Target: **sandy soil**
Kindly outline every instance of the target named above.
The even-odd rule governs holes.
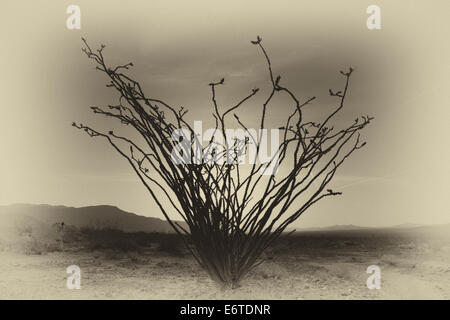
[[[25,254],[12,250],[0,251],[0,299],[7,299],[450,299],[450,246],[448,241],[441,238],[424,238],[406,233],[401,236],[380,232],[352,231],[348,232],[309,232],[290,238],[268,252],[267,261],[255,269],[242,283],[241,287],[233,290],[221,288],[211,281],[203,270],[188,256],[176,256],[149,246],[138,251],[88,250],[82,246],[66,246],[60,251],[37,254]],[[66,267],[74,264],[81,268],[81,290],[70,290],[66,289]],[[381,269],[381,289],[369,290],[366,286],[368,265],[378,265]]]

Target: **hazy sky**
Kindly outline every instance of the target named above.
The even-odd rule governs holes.
[[[272,59],[274,72],[282,75],[282,84],[289,87],[302,98],[314,95],[319,98],[310,114],[321,114],[330,104],[328,88],[338,89],[343,80],[338,71],[349,66],[356,67],[342,120],[351,121],[358,115],[372,115],[377,118],[363,134],[368,145],[345,164],[330,186],[344,192],[343,196],[323,201],[300,218],[295,225],[303,227],[342,224],[381,226],[407,222],[426,223],[450,223],[448,199],[449,188],[450,46],[448,39],[450,23],[446,15],[450,7],[449,1],[344,1],[260,1],[3,1],[0,16],[2,42],[1,59],[2,123],[0,127],[0,205],[20,202],[74,205],[110,204],[142,215],[163,217],[126,163],[102,140],[89,138],[69,125],[75,120],[107,131],[118,124],[90,114],[89,106],[115,103],[116,96],[105,85],[105,79],[81,52],[81,37],[85,36],[92,45],[106,44],[105,57],[113,63],[133,61],[136,66],[132,74],[144,85],[148,96],[162,98],[175,106],[182,105],[190,109],[190,120],[206,120],[211,112],[209,82],[225,76],[226,84],[218,93],[219,102],[227,104],[237,100],[256,86],[267,89],[268,79],[262,54],[248,42],[260,34]],[[75,3],[81,7],[81,30],[66,29],[66,7]],[[382,30],[368,30],[366,9],[372,3],[381,7]],[[251,122],[262,96],[246,106],[241,116]],[[279,100],[269,111],[274,123],[286,109]]]

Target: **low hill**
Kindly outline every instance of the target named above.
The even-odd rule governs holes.
[[[170,233],[174,232],[168,222],[157,218],[140,216],[130,212],[124,211],[114,206],[105,205],[81,207],[77,208],[75,207],[44,205],[23,204],[17,204],[6,206],[0,206],[0,225],[11,224],[20,225],[24,224],[29,225],[64,223],[66,225],[72,225],[77,227],[104,228],[111,228],[121,230],[127,232],[149,232]]]

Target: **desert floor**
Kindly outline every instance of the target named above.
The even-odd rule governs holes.
[[[265,262],[254,270],[242,283],[241,287],[232,290],[218,287],[190,256],[156,243],[136,246],[127,246],[117,249],[115,245],[103,245],[88,243],[85,236],[79,236],[65,241],[58,250],[38,250],[34,248],[23,251],[13,247],[4,246],[0,253],[0,299],[7,299],[450,299],[450,243],[447,228],[438,232],[430,229],[426,233],[411,229],[381,229],[316,232],[302,232],[289,236],[267,252]],[[67,267],[75,264],[81,268],[81,290],[66,289]],[[365,286],[368,275],[365,270],[371,265],[378,265],[381,269],[381,289],[370,290]],[[103,241],[101,237],[94,241]]]

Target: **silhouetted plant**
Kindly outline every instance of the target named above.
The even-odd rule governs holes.
[[[187,110],[182,107],[177,109],[162,100],[145,95],[140,84],[127,73],[133,63],[116,66],[107,66],[103,55],[104,45],[98,50],[92,50],[84,38],[83,51],[109,79],[107,86],[116,90],[120,94],[119,103],[104,109],[94,106],[92,112],[114,118],[135,129],[138,137],[130,138],[111,131],[104,133],[82,124],[72,123],[76,127],[83,130],[92,137],[103,137],[128,161],[174,230],[192,243],[194,247],[186,246],[198,262],[216,282],[235,287],[250,270],[261,262],[261,253],[293,222],[306,210],[323,198],[342,194],[326,187],[344,161],[356,150],[364,146],[359,133],[373,118],[366,116],[356,119],[347,128],[336,130],[328,123],[343,108],[353,68],[340,72],[346,81],[341,91],[329,90],[329,94],[337,99],[338,104],[321,123],[310,121],[303,118],[303,109],[316,98],[311,97],[302,102],[287,88],[280,84],[280,76],[275,77],[269,57],[259,36],[251,43],[260,48],[267,63],[271,89],[260,110],[259,129],[264,129],[268,105],[277,94],[286,94],[293,103],[293,109],[281,130],[282,140],[276,153],[265,163],[253,162],[246,172],[238,158],[251,147],[256,150],[255,159],[261,151],[262,139],[254,136],[236,139],[231,146],[227,141],[222,143],[213,137],[206,145],[197,140],[194,129],[185,119]],[[226,135],[226,117],[233,114],[236,125],[245,130],[246,126],[234,112],[259,92],[257,87],[235,105],[222,110],[216,99],[216,89],[225,83],[223,78],[219,81],[210,83],[216,130]],[[199,145],[202,154],[209,154],[228,161],[195,161],[194,154]],[[174,163],[171,154],[177,147],[181,157],[190,157],[191,163]],[[177,211],[189,228],[184,227],[169,217],[170,210]],[[268,175],[260,174],[270,168],[277,160],[280,168],[275,180],[275,169]],[[184,129],[187,134],[173,140],[173,134],[178,129]]]

